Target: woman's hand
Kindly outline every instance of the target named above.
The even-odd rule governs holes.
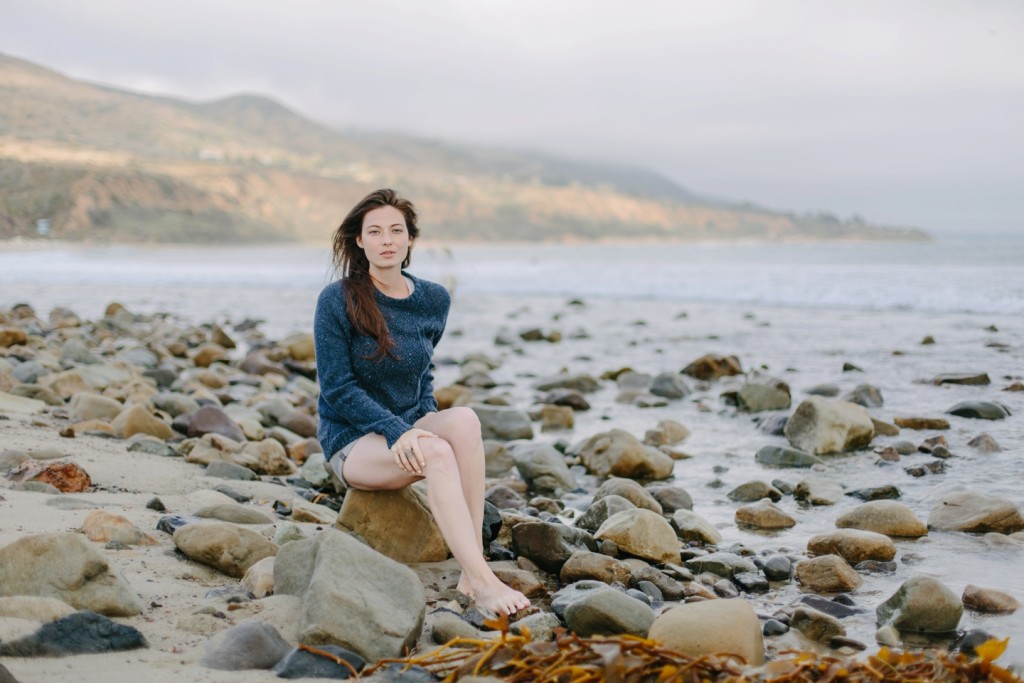
[[[412,428],[401,436],[392,447],[391,451],[399,467],[408,472],[418,475],[422,475],[422,470],[426,463],[419,445],[419,439],[425,437],[437,437],[432,432],[417,428]]]

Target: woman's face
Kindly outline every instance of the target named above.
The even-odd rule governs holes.
[[[404,215],[397,208],[385,206],[371,210],[364,215],[361,234],[356,241],[358,246],[363,249],[372,268],[383,269],[400,268],[408,254],[411,243]]]

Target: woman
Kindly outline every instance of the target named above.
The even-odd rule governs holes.
[[[462,570],[457,589],[473,598],[480,607],[498,613],[512,614],[530,605],[529,600],[521,593],[501,583],[483,557],[482,536],[484,481],[484,453],[479,422],[471,409],[462,407],[438,411],[432,388],[431,356],[441,337],[450,305],[449,293],[441,286],[412,276],[403,270],[410,262],[411,249],[419,233],[412,204],[387,188],[370,193],[349,212],[334,235],[333,262],[342,279],[327,286],[319,296],[314,325],[317,365],[320,387],[318,436],[331,467],[345,486],[363,490],[392,490],[426,478],[428,503],[440,530]]]

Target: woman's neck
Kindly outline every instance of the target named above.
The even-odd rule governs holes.
[[[371,265],[369,273],[376,288],[386,295],[393,298],[403,298],[409,295],[408,287],[400,268],[377,269]]]

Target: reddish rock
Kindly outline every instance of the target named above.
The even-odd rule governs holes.
[[[47,464],[34,460],[29,460],[10,472],[6,477],[10,480],[21,483],[31,481],[35,481],[52,485],[63,493],[76,493],[85,491],[93,485],[87,472],[76,464],[71,462],[56,462]]]
[[[742,374],[741,364],[736,356],[716,356],[708,354],[691,362],[682,372],[697,379],[707,381],[722,377]]]

